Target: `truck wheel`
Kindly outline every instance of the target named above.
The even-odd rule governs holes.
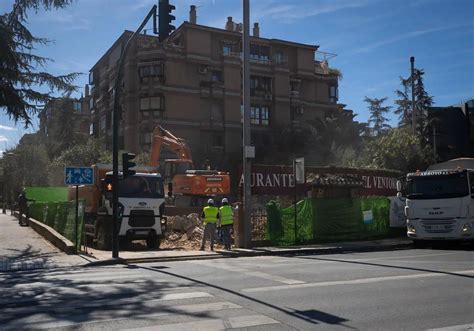
[[[149,235],[146,241],[148,250],[149,249],[156,249],[160,247],[161,242],[161,238],[155,235]]]
[[[103,225],[100,225],[97,232],[97,248],[101,250],[110,250],[111,246],[111,243],[110,236],[106,233],[105,228]]]

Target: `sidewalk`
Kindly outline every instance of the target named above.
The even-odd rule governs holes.
[[[87,247],[87,252],[76,255],[68,255],[58,249],[29,227],[19,226],[17,218],[10,216],[9,210],[6,214],[0,214],[0,272],[20,270],[27,270],[43,268],[72,267],[100,265],[176,261],[225,258],[252,256],[283,255],[333,254],[345,252],[407,249],[412,247],[412,242],[407,238],[397,238],[367,241],[333,243],[327,244],[284,247],[257,247],[253,249],[234,249],[230,251],[195,251],[175,249],[161,250],[151,250],[123,251],[119,252],[120,259],[112,259],[112,251],[103,251]]]
[[[46,268],[70,267],[83,265],[88,262],[79,256],[73,255],[67,255],[55,247],[32,229],[26,226],[19,226],[18,219],[10,215],[9,209],[6,214],[0,213],[0,272],[37,269]]]

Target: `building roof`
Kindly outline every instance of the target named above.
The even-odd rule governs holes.
[[[221,33],[227,34],[231,36],[241,37],[242,34],[239,32],[207,26],[197,24],[193,24],[185,21],[167,38],[171,39],[178,34],[182,30],[186,28],[190,28],[208,31],[212,32]],[[272,38],[266,38],[249,36],[251,40],[261,40],[266,42],[285,45],[289,46],[309,49],[315,51],[319,48],[319,45],[312,45],[300,43],[278,39]],[[92,67],[89,71],[93,71],[100,62],[109,55],[126,35],[129,36],[135,32],[128,30],[124,30],[123,32],[101,57]],[[154,35],[148,35],[140,34],[140,36],[150,37],[155,38],[159,38]]]
[[[184,21],[169,37],[168,39],[171,39],[183,29],[186,28],[191,28],[220,33],[228,34],[228,35],[240,37],[242,33],[235,31],[231,31],[224,29],[213,27],[190,23],[186,21]],[[310,49],[316,51],[319,47],[319,45],[312,45],[283,40],[279,39],[271,38],[266,38],[250,36],[250,40],[260,40],[272,43],[284,44],[290,46]]]

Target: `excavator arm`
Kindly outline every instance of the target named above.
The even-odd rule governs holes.
[[[161,149],[163,145],[169,149],[177,155],[177,159],[184,160],[192,160],[191,152],[189,147],[184,139],[175,136],[170,132],[161,126],[156,126],[153,132],[151,149],[150,154],[150,166],[157,168]]]

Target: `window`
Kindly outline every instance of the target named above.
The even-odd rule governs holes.
[[[251,107],[251,124],[260,124],[260,109],[257,107]]]
[[[259,124],[267,126],[269,125],[269,112],[268,107],[261,107],[261,123]]]
[[[270,115],[269,107],[267,106],[253,105],[255,106],[251,106],[251,116],[250,120],[251,124],[266,126],[270,125],[269,124],[269,113]],[[241,105],[241,123],[243,123],[243,105]]]
[[[269,62],[270,54],[270,47],[262,45],[254,44],[250,44],[250,59],[252,60],[256,60],[260,61]]]
[[[223,81],[222,75],[222,71],[218,70],[213,70],[211,74],[211,81],[213,82],[217,82],[222,83]]]
[[[102,115],[100,119],[100,129],[102,132],[105,131],[106,127],[106,116],[104,115]]]
[[[154,96],[150,97],[141,97],[140,100],[140,110],[143,111],[163,111],[164,109],[164,96]]]
[[[94,135],[94,125],[95,124],[91,123],[89,129],[89,135],[92,135],[90,136]]]
[[[89,83],[90,85],[94,85],[95,84],[94,79],[94,74],[92,70],[89,74]]]
[[[89,101],[89,106],[90,110],[93,110],[95,107],[94,99],[91,97]]]
[[[261,92],[271,92],[272,88],[272,82],[271,78],[267,77],[253,76],[251,76],[250,81],[250,85],[251,93],[252,97]]]
[[[211,140],[212,147],[224,147],[224,142],[223,135],[221,134],[213,134],[212,137],[212,142]]]
[[[139,66],[139,76],[140,78],[149,77],[159,77],[164,76],[164,67],[163,63],[154,63],[156,64],[151,64],[143,65]]]
[[[73,101],[73,106],[74,112],[81,113],[82,113],[82,106],[81,102],[77,101]]]
[[[232,50],[231,46],[224,45],[223,48],[223,54],[226,55],[230,55],[232,51]]]
[[[152,136],[151,132],[143,132],[141,135],[141,143],[144,144],[151,144],[151,136]]]
[[[329,89],[329,102],[334,103],[336,103],[338,100],[338,86],[330,86]]]

